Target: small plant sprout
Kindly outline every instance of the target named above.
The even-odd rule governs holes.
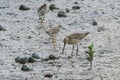
[[[64,51],[66,44],[72,44],[73,45],[72,49],[71,56],[73,55],[74,47],[74,45],[77,45],[76,57],[77,55],[78,57],[78,44],[82,41],[80,40],[83,40],[89,33],[90,32],[87,32],[83,33],[73,33],[64,38],[63,43],[64,41],[64,45],[62,51],[62,55],[64,52]]]
[[[39,19],[42,26],[44,20],[44,16],[39,16]]]
[[[88,46],[88,51],[85,52],[89,54],[89,58],[88,59],[90,63],[90,69],[88,70],[92,69],[92,64],[94,53],[94,45],[92,44]]]

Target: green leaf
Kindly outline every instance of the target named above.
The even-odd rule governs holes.
[[[89,50],[91,50],[92,51],[94,47],[94,45],[92,43],[89,47],[88,45]]]
[[[43,18],[43,16],[39,16],[39,20],[42,20]]]

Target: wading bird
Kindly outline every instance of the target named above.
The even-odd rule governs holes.
[[[55,48],[56,42],[56,36],[60,31],[62,29],[66,29],[61,25],[56,26],[58,27],[51,27],[50,29],[46,30],[46,32],[51,38],[52,36],[52,43]]]
[[[78,54],[78,43],[83,39],[90,33],[88,32],[84,33],[75,33],[71,34],[65,38],[64,37],[63,43],[64,41],[64,45],[62,51],[62,53],[63,55],[66,43],[68,44],[72,44],[73,46],[71,55],[73,55],[74,47],[75,44],[77,44],[77,48],[76,57]]]

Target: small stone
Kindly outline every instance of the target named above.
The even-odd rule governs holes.
[[[46,58],[44,59],[40,60],[42,61],[48,61],[50,59]]]
[[[40,59],[39,55],[34,53],[32,55],[33,58]]]
[[[54,62],[53,61],[49,61],[48,64],[52,64],[53,66]]]
[[[24,5],[20,5],[19,10],[30,10],[30,8]]]
[[[49,44],[51,42],[44,42],[44,44]]]
[[[20,57],[16,57],[15,60],[15,62],[18,62],[16,63],[20,62],[21,58]]]
[[[51,4],[49,7],[49,10],[53,11],[55,9],[60,9],[56,7],[55,4]]]
[[[24,64],[28,62],[28,58],[24,57],[25,58],[20,58],[20,59],[19,63],[22,64]]]
[[[2,41],[5,41],[5,39],[2,39]]]
[[[30,68],[26,65],[22,65],[22,66],[21,70],[24,71],[32,71],[34,70]]]
[[[70,11],[67,7],[66,9],[66,13],[70,12]]]
[[[66,13],[63,11],[59,11],[57,16],[60,17],[66,17]]]
[[[80,7],[78,6],[73,6],[72,8],[73,10],[80,9]]]
[[[71,59],[72,57],[73,56],[68,56],[67,59]]]
[[[27,39],[31,39],[32,37],[31,36],[27,36]]]
[[[51,78],[54,76],[51,74],[47,74],[45,75],[44,76],[44,77]]]
[[[35,61],[33,57],[29,57],[28,60],[29,63],[34,63]]]
[[[92,22],[93,27],[94,26],[98,25],[97,24],[97,23],[94,19]]]
[[[101,13],[104,14],[106,13],[102,11]]]
[[[49,1],[53,1],[51,0],[46,0]]]
[[[50,54],[49,57],[50,60],[59,59],[56,57],[52,54]]]
[[[0,31],[5,31],[7,30],[3,28],[1,24],[0,26]]]
[[[74,4],[78,4],[78,2],[74,2]]]

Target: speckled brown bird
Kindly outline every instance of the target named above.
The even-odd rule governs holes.
[[[60,31],[62,29],[66,29],[61,25],[56,26],[58,27],[51,27],[50,29],[46,30],[46,32],[51,38],[52,36],[52,42],[55,47],[56,43],[55,45],[56,41],[56,36]]]
[[[64,37],[63,43],[64,41],[64,45],[62,51],[62,55],[64,52],[64,51],[66,43],[68,44],[72,44],[73,46],[71,55],[73,55],[74,48],[74,44],[75,46],[77,43],[77,48],[76,57],[78,54],[78,43],[86,37],[89,33],[90,32],[85,32],[87,33],[75,33],[71,34],[65,38]]]

